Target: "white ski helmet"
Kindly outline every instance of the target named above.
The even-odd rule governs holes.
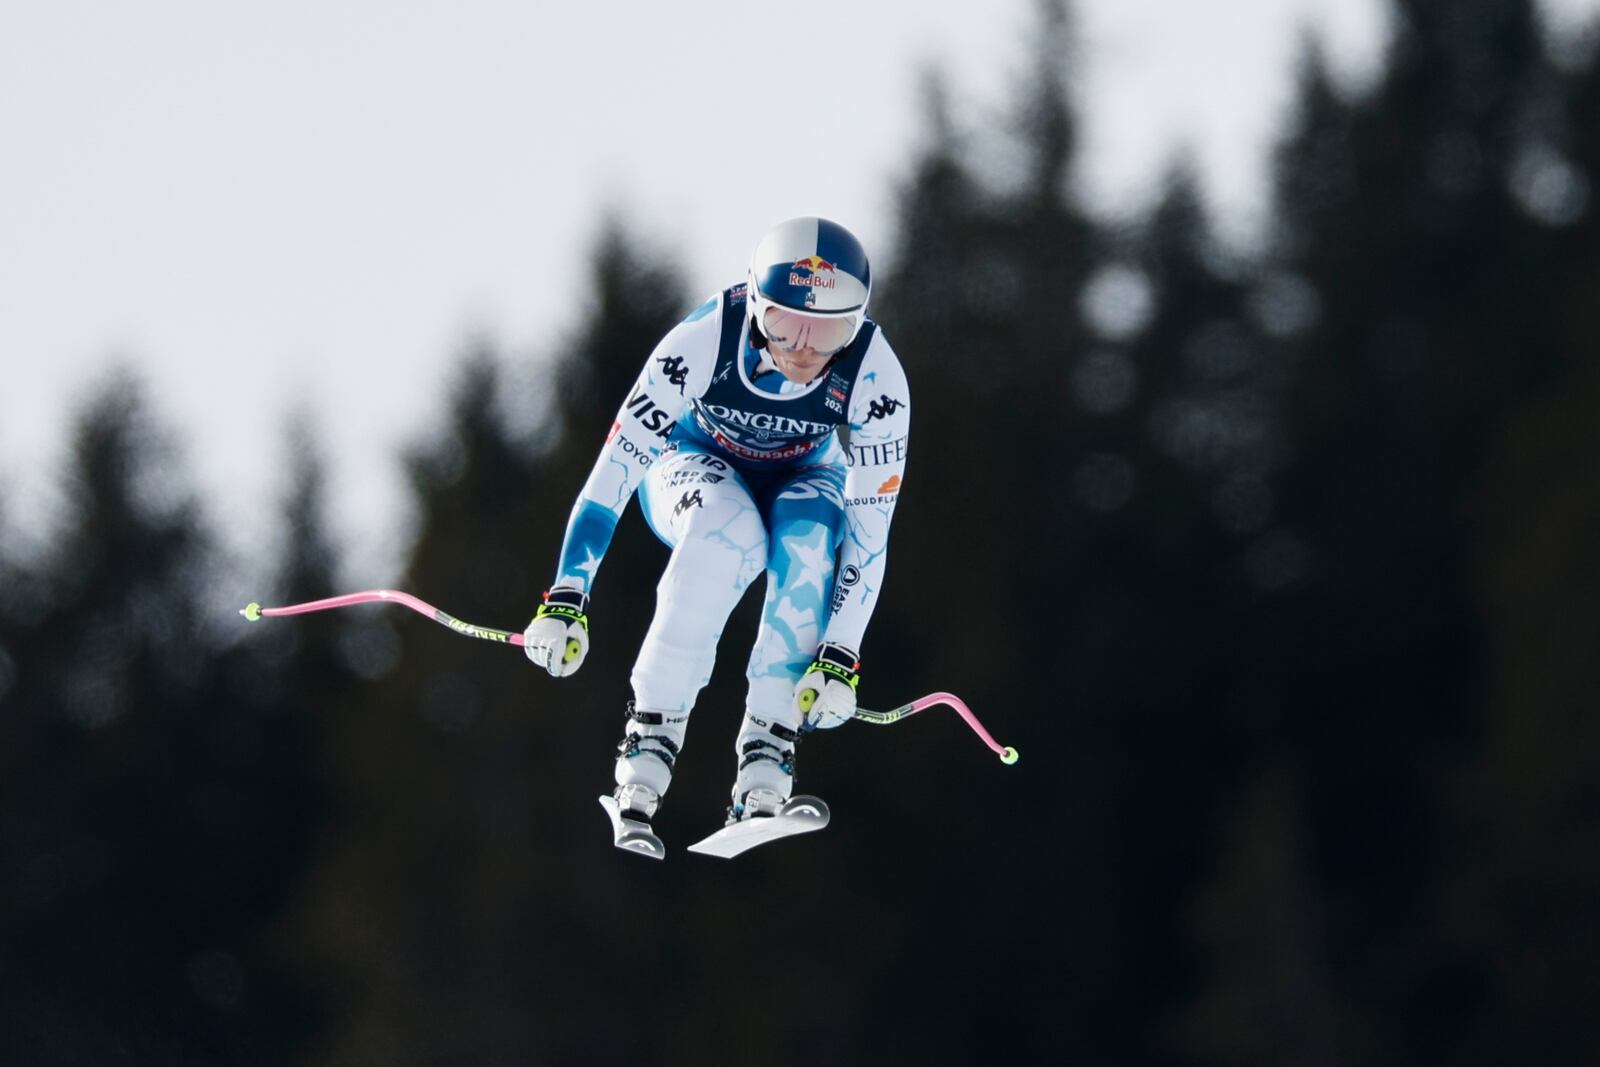
[[[854,340],[864,322],[871,284],[868,258],[860,242],[840,224],[816,217],[800,217],[778,224],[761,239],[750,259],[748,292],[753,341],[759,349],[769,341],[783,348],[810,347],[823,354],[838,352]]]

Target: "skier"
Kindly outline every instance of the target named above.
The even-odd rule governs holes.
[[[665,850],[649,824],[669,786],[697,694],[709,679],[725,620],[748,586],[764,572],[767,581],[762,618],[748,665],[746,710],[736,744],[737,766],[725,832],[796,832],[826,823],[826,806],[812,798],[792,798],[796,746],[804,730],[838,727],[855,713],[861,643],[883,582],[888,535],[906,461],[910,408],[906,378],[897,357],[866,309],[871,286],[868,258],[854,235],[830,220],[804,216],[781,223],[762,238],[751,257],[747,280],[708,299],[659,341],[618,413],[569,518],[554,582],[523,635],[528,658],[559,679],[579,670],[589,648],[587,606],[595,575],[629,499],[639,490],[645,520],[672,553],[657,588],[656,611],[632,671],[627,723],[615,766],[615,792],[604,798],[617,846],[660,858]],[[791,813],[811,817],[809,824],[778,830]]]

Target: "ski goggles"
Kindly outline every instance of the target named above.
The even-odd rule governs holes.
[[[778,306],[769,305],[763,310],[760,322],[762,331],[771,346],[783,351],[793,351],[809,347],[821,355],[831,355],[846,347],[855,336],[863,317],[862,311],[836,315],[820,315],[800,312]]]

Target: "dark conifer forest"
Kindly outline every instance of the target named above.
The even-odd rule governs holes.
[[[80,400],[54,528],[31,546],[0,539],[0,1062],[11,1064],[660,1064],[1575,1065],[1600,1063],[1600,104],[1600,50],[1551,51],[1532,0],[1394,0],[1394,36],[1374,83],[1358,95],[1339,86],[1315,40],[1303,48],[1294,105],[1275,144],[1266,241],[1242,255],[1220,243],[1193,166],[1176,156],[1157,202],[1138,220],[1097,218],[1070,195],[1079,149],[1070,10],[1040,2],[1030,55],[1018,55],[1006,182],[950,118],[940,77],[929,77],[918,148],[893,191],[896,241],[875,254],[874,314],[908,371],[917,405],[885,592],[863,647],[862,704],[884,708],[936,689],[960,693],[1022,760],[1005,768],[947,710],[809,735],[799,749],[800,788],[830,801],[833,825],[724,863],[682,851],[723,819],[758,591],[736,608],[657,826],[673,851],[659,864],[616,851],[600,807],[665,552],[631,509],[607,557],[592,600],[593,651],[580,675],[557,683],[514,651],[458,637],[394,606],[222,626],[220,534],[133,369]],[[659,337],[704,299],[625,223],[597,221],[582,286],[590,310],[525,374],[489,338],[455,351],[453,389],[403,462],[416,503],[416,536],[392,582],[476,623],[520,629],[550,581],[568,512],[630,382]],[[284,533],[261,601],[285,603],[342,593],[318,427],[290,425],[295,490],[252,518]],[[509,426],[506,411],[542,411],[534,433]]]

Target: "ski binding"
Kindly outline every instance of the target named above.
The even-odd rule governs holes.
[[[665,859],[665,844],[653,832],[648,822],[623,815],[614,796],[603,795],[598,798],[601,805],[606,811],[612,823],[615,847],[645,855],[658,860]]]

